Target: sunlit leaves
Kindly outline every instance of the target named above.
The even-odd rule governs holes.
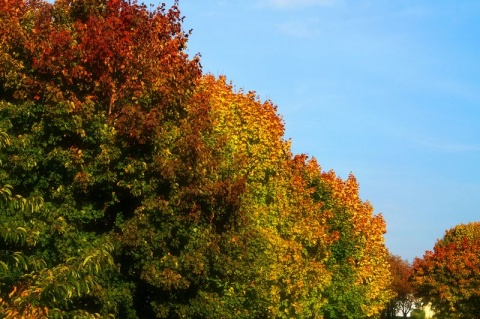
[[[480,287],[480,222],[473,222],[465,225],[461,224],[447,231],[442,239],[438,240],[432,251],[427,251],[422,259],[415,259],[413,280],[419,296],[426,302],[431,302],[436,315],[440,318],[477,318],[479,311]]]
[[[0,299],[1,309],[9,317],[104,317],[135,318],[210,317],[359,318],[377,314],[389,295],[383,218],[359,198],[358,185],[353,175],[344,181],[331,172],[324,174],[315,159],[291,153],[289,142],[284,139],[284,124],[273,102],[260,100],[254,93],[235,89],[225,78],[201,74],[198,57],[189,58],[185,51],[188,34],[182,30],[182,21],[177,2],[168,10],[164,5],[154,10],[127,0],[59,0],[55,2],[7,0],[0,9],[0,139],[0,179],[0,239],[2,247]]]
[[[332,172],[322,174],[319,191],[316,195],[325,202],[325,209],[331,211],[332,216],[327,222],[333,235],[337,236],[338,240],[332,244],[331,249],[332,254],[328,263],[330,269],[334,274],[332,284],[327,290],[331,301],[325,308],[329,318],[356,318],[370,316],[377,314],[382,310],[393,295],[388,289],[391,278],[387,261],[388,253],[384,243],[383,235],[387,229],[382,215],[373,215],[373,209],[369,202],[363,202],[359,196],[359,186],[354,176],[350,175],[347,180],[343,181]]]

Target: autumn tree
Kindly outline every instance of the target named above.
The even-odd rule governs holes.
[[[40,0],[5,0],[0,8],[0,276],[0,310],[8,318],[78,317],[159,318],[365,318],[377,315],[390,297],[384,219],[373,213],[372,205],[359,199],[358,185],[353,175],[343,181],[332,172],[324,173],[314,159],[292,154],[289,141],[284,140],[284,125],[272,101],[261,102],[254,93],[237,90],[222,77],[202,75],[198,57],[190,57],[184,52],[189,34],[184,32],[178,4],[154,9],[126,0],[61,0],[51,3]]]
[[[388,255],[384,242],[385,225],[381,215],[374,215],[370,203],[360,201],[357,182],[352,174],[347,181],[340,180],[333,172],[323,173],[315,158],[310,160],[304,155],[291,156],[288,143],[282,140],[283,126],[272,103],[259,103],[253,93],[233,92],[223,78],[216,80],[208,75],[202,82],[202,93],[210,92],[211,109],[215,145],[221,145],[218,158],[223,158],[219,167],[223,179],[227,176],[245,176],[245,191],[242,195],[241,208],[246,223],[242,232],[248,229],[250,237],[255,233],[258,239],[249,238],[252,242],[263,241],[262,246],[256,247],[246,242],[245,251],[250,250],[253,258],[248,264],[257,266],[240,273],[252,273],[255,284],[256,296],[264,296],[270,315],[303,318],[320,317],[355,318],[368,317],[379,313],[391,296],[388,286],[390,277],[386,259]],[[256,273],[255,269],[264,269],[267,273]],[[341,284],[344,291],[338,292]]]
[[[395,318],[397,312],[401,312],[405,318],[411,310],[415,303],[414,290],[410,281],[413,269],[411,264],[407,261],[398,256],[390,254],[388,260],[392,276],[391,289],[395,294],[395,297],[388,304],[382,315],[383,318]]]
[[[369,202],[362,201],[359,196],[359,186],[355,178],[352,174],[344,181],[333,172],[323,172],[320,177],[314,180],[317,190],[315,195],[322,203],[323,210],[330,211],[332,216],[327,223],[330,232],[338,236],[338,240],[331,245],[330,250],[331,254],[327,261],[327,267],[332,273],[332,281],[325,291],[329,302],[324,306],[325,318],[365,318],[378,315],[392,297],[393,293],[389,288],[391,277],[388,265],[388,251],[385,246],[383,236],[386,231],[386,226],[382,215],[373,215],[373,208]]]
[[[467,224],[460,224],[446,231],[444,237],[437,241],[432,251],[427,251],[422,259],[416,257],[414,264],[413,281],[419,296],[426,303],[431,302],[433,310],[438,318],[479,318],[480,311],[480,222],[472,222]]]
[[[0,174],[2,178],[4,195],[17,194],[26,199],[43,198],[43,205],[34,210],[9,204],[20,201],[7,199],[1,212],[2,224],[2,310],[8,317],[29,316],[75,316],[113,315],[125,318],[142,318],[143,297],[140,284],[130,279],[127,257],[113,239],[113,234],[121,235],[127,221],[141,212],[148,203],[145,194],[151,194],[150,200],[160,193],[166,194],[182,176],[173,176],[158,163],[155,169],[149,167],[158,160],[158,141],[169,141],[174,138],[175,130],[186,116],[184,104],[201,73],[197,58],[191,59],[183,52],[188,34],[183,32],[178,8],[152,10],[128,1],[83,0],[76,1],[60,0],[53,4],[42,1],[6,0],[0,7],[0,128],[9,138],[9,143],[2,148]],[[194,146],[183,150],[186,158],[193,156]],[[139,272],[147,279],[150,275],[148,265]]]
[[[270,102],[260,102],[253,92],[236,91],[223,77],[216,79],[208,74],[201,81],[190,103],[197,109],[206,103],[209,107],[209,120],[212,124],[211,130],[203,131],[203,141],[209,149],[204,168],[194,170],[208,175],[188,198],[194,209],[192,216],[196,221],[194,225],[203,235],[214,250],[204,257],[203,280],[190,300],[188,315],[205,317],[230,316],[249,318],[254,317],[283,317],[314,318],[321,316],[320,305],[325,302],[323,290],[330,277],[324,265],[329,243],[334,240],[326,231],[325,222],[329,215],[320,212],[320,203],[316,203],[311,196],[313,192],[306,179],[308,167],[303,156],[292,158],[288,142],[283,140],[283,122],[276,112],[276,107]],[[172,309],[172,302],[166,302],[162,307]],[[183,276],[189,276],[187,271]]]

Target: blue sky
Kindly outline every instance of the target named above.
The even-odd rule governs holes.
[[[316,157],[323,170],[333,169],[344,179],[352,171],[360,183],[362,199],[371,201],[376,213],[382,213],[387,221],[386,243],[391,252],[410,260],[425,253],[446,230],[460,223],[480,220],[480,1],[350,0],[180,0],[180,8],[185,18],[184,29],[193,29],[188,48],[190,54],[201,53],[204,72],[223,74],[238,88],[256,91],[261,99],[272,99],[286,123],[286,139],[292,138],[293,153],[304,153]]]

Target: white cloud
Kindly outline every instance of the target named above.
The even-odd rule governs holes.
[[[286,23],[277,24],[276,27],[278,30],[284,34],[295,37],[304,38],[315,36],[319,32],[311,25],[306,23],[290,22],[284,22]]]
[[[477,152],[479,152],[480,150],[480,146],[472,144],[467,144],[457,143],[459,144],[454,143],[450,143],[442,141],[418,141],[418,144],[422,145],[422,146],[437,150],[442,152],[453,153]]]
[[[327,6],[331,5],[334,1],[335,0],[262,0],[258,3],[260,7],[264,7],[285,8],[304,7],[313,6]]]
[[[393,128],[396,126],[391,123],[390,132],[397,136],[398,138],[402,139],[411,145],[427,150],[448,153],[457,153],[480,152],[480,145],[471,143],[464,137],[459,137],[449,136],[444,133],[439,132],[433,133],[416,130],[412,127],[402,127]]]

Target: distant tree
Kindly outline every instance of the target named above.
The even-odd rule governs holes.
[[[437,318],[445,319],[450,318],[474,319],[480,317],[480,222],[473,222],[468,224],[460,224],[447,231],[442,239],[438,240],[434,247],[433,251],[427,251],[422,259],[416,257],[414,264],[413,283],[419,297],[426,303],[431,302]]]
[[[397,295],[389,303],[383,314],[383,318],[395,318],[397,312],[401,312],[405,318],[411,310],[414,304],[414,290],[409,280],[413,270],[411,265],[407,260],[403,260],[400,256],[392,255],[390,254],[388,259],[391,273],[392,275],[391,290]]]

